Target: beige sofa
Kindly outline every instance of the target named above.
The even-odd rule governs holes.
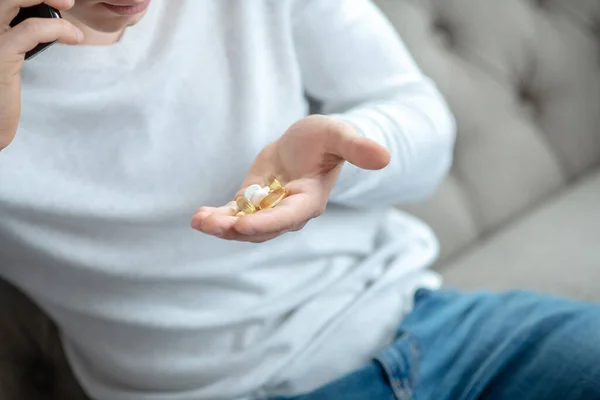
[[[467,289],[482,288],[498,289],[521,288],[548,292],[583,299],[600,301],[600,142],[600,0],[376,0],[397,28],[424,71],[438,83],[457,118],[459,129],[453,172],[430,201],[405,208],[430,223],[440,238],[443,253],[436,267],[444,274],[448,285]]]
[[[435,80],[447,98],[458,120],[459,134],[452,173],[429,202],[405,208],[429,222],[440,237],[442,256],[436,267],[445,275],[447,284],[464,288],[524,288],[544,291],[585,299],[600,300],[600,169],[600,60],[600,0],[376,0],[398,29],[425,72]],[[9,321],[20,321],[29,329],[10,348],[10,354],[0,354],[0,400],[79,400],[85,397],[76,385],[56,342],[56,331],[25,298],[4,283],[0,284],[0,343],[15,325]]]

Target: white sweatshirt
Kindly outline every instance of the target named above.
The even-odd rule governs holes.
[[[128,29],[120,42],[110,47],[70,47],[57,45],[26,64],[23,73],[23,114],[16,140],[0,156],[0,274],[27,292],[55,319],[62,331],[68,357],[84,389],[96,400],[190,400],[253,399],[303,392],[319,386],[361,365],[392,340],[416,287],[439,287],[439,276],[425,270],[437,254],[436,240],[426,226],[404,214],[391,212],[387,206],[420,199],[433,190],[449,168],[454,134],[453,119],[433,84],[421,74],[389,24],[371,2],[364,0],[154,0],[143,22]],[[385,145],[392,153],[391,165],[382,171],[368,172],[346,165],[326,213],[302,230],[260,245],[225,241],[193,231],[189,222],[198,206],[226,204],[235,193],[257,153],[308,112],[305,93],[321,102],[324,113],[337,114],[356,125],[363,134]]]

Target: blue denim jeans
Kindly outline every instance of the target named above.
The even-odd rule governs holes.
[[[394,343],[363,368],[314,392],[285,400],[464,400],[487,399],[510,400],[600,400],[600,306],[526,292],[461,294],[456,292],[419,290],[415,297],[416,301],[414,310],[403,322]]]

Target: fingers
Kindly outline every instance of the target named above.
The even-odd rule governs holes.
[[[80,30],[64,19],[31,18],[23,22],[7,32],[0,37],[0,44],[2,52],[12,54],[24,54],[28,51],[34,48],[40,43],[46,43],[55,41],[59,41],[66,44],[76,44],[81,42],[83,35]]]
[[[345,140],[342,140],[340,144],[340,156],[344,159],[360,168],[370,170],[379,170],[384,168],[390,163],[390,152],[382,146],[370,139],[362,137],[356,137]]]
[[[59,10],[67,10],[73,7],[74,3],[74,0],[2,0],[0,3],[0,23],[4,26],[8,26],[13,19],[17,16],[19,9],[38,5],[42,3],[42,2],[47,5]]]
[[[279,232],[274,234],[260,235],[242,235],[238,233],[234,232],[227,232],[222,238],[222,239],[241,242],[254,243],[258,244],[266,242],[274,239],[288,232]]]
[[[275,238],[286,232],[278,232],[262,235],[245,235],[236,231],[235,226],[238,221],[247,217],[241,218],[234,216],[230,206],[215,208],[206,208],[208,207],[200,208],[192,220],[192,227],[201,232],[227,240],[231,240],[244,242],[261,243]]]
[[[268,235],[283,232],[296,231],[302,229],[307,222],[323,212],[306,193],[299,193],[288,197],[281,202],[275,208],[263,210],[254,214],[248,215],[238,219],[233,227],[235,231],[246,236],[261,235]]]
[[[329,139],[326,146],[327,151],[355,165],[360,168],[370,170],[377,170],[385,168],[390,163],[390,152],[384,147],[373,140],[360,136],[355,128],[351,125],[343,121],[335,121],[328,131]]]
[[[75,0],[7,0],[10,2],[17,3],[21,7],[28,7],[36,5],[43,3],[52,7],[59,10],[67,10],[73,7]]]
[[[195,229],[208,234],[219,237],[223,237],[225,233],[231,230],[235,224],[238,218],[236,217],[237,209],[235,202],[231,202],[223,207],[203,207],[198,209],[192,220],[191,226]]]
[[[9,29],[9,25],[22,7],[28,7],[41,4],[41,0],[2,0],[0,3],[0,17],[4,31],[0,36],[0,51],[4,59],[10,59],[12,55],[22,55],[35,48],[38,44],[59,41],[66,44],[79,44],[83,39],[83,35],[81,31],[69,22],[63,19],[51,18],[30,18]],[[61,10],[67,9],[73,6],[75,0],[48,0],[43,3]]]
[[[326,200],[308,193],[319,193],[312,184],[299,182],[301,183],[287,185],[290,194],[278,204],[275,208],[262,210],[256,213],[238,217],[234,215],[237,211],[234,201],[225,207],[211,208],[204,207],[198,210],[192,221],[192,227],[204,233],[230,240],[259,243],[269,240],[288,232],[301,230],[308,221],[322,214]]]

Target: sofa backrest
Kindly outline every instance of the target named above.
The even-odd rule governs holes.
[[[461,249],[497,229],[525,211],[546,200],[600,163],[600,0],[375,0],[397,29],[425,73],[436,81],[456,116],[459,130],[452,173],[433,197],[423,204],[402,207],[426,220],[438,234],[442,247],[442,258],[457,254]]]

